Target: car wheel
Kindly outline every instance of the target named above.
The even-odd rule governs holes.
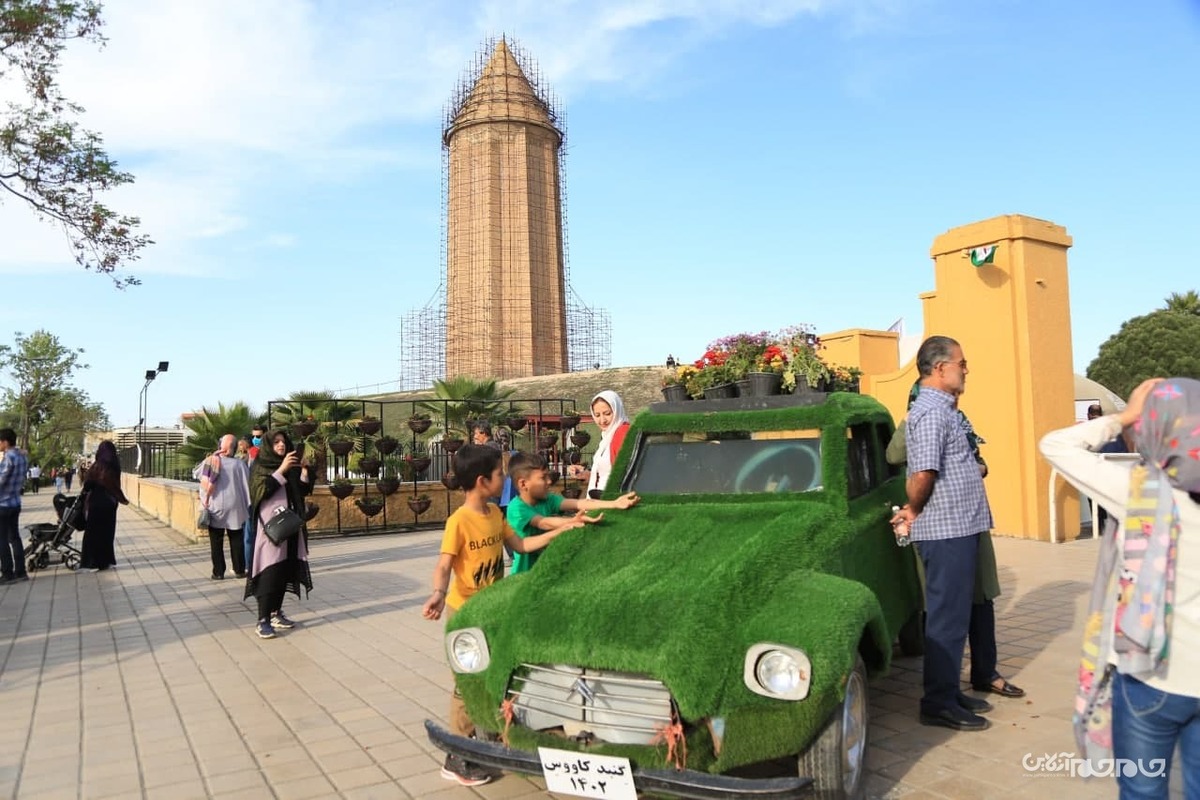
[[[901,628],[898,635],[898,641],[902,655],[909,657],[915,657],[924,655],[924,633],[925,611],[916,611]]]
[[[865,764],[868,741],[869,708],[865,664],[858,656],[847,681],[844,698],[841,706],[810,746],[799,758],[799,775],[814,779],[814,796],[821,798],[853,799],[864,797]]]

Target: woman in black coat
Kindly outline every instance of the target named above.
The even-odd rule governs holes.
[[[120,480],[121,469],[115,446],[110,440],[101,441],[97,450],[94,462],[88,471],[81,491],[86,493],[85,504],[86,524],[83,536],[81,568],[93,571],[105,570],[116,564],[114,544],[117,508],[118,504],[128,504],[128,500],[121,489]]]

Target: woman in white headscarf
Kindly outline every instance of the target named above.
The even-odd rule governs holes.
[[[630,425],[621,397],[613,390],[604,390],[595,396],[591,403],[592,418],[601,432],[601,438],[594,457],[590,473],[585,472],[581,477],[586,479],[588,484],[588,496],[595,499],[602,495],[615,463],[620,449]]]

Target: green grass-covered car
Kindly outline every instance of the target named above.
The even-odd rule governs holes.
[[[886,671],[897,635],[906,650],[919,651],[920,592],[912,548],[897,548],[890,525],[891,505],[902,503],[904,477],[883,459],[894,421],[875,399],[855,394],[812,395],[656,404],[636,418],[616,465],[608,495],[637,490],[643,501],[629,512],[609,511],[603,524],[565,533],[546,550],[532,572],[501,581],[467,602],[450,623],[445,647],[478,734],[474,740],[457,737],[429,721],[426,729],[435,745],[471,760],[508,770],[543,773],[538,747],[625,758],[639,792],[686,797],[852,797],[861,794],[867,741],[867,675]]]

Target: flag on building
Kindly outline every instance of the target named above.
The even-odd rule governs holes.
[[[904,334],[904,319],[902,316],[886,329],[889,332],[897,332],[902,338]]]
[[[994,261],[997,245],[983,246],[985,247],[971,248],[969,252],[971,263],[976,267],[994,263]]]

